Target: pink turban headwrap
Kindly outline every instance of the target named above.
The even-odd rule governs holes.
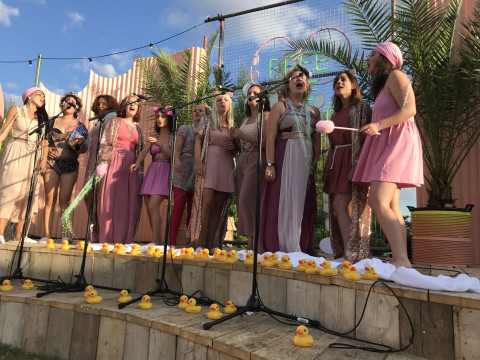
[[[24,103],[28,96],[37,91],[41,91],[44,92],[38,87],[33,87],[28,89],[27,89],[23,92],[22,96],[22,100]]]
[[[395,68],[397,68],[401,67],[403,63],[403,59],[401,51],[397,45],[391,42],[384,42],[379,44],[378,44],[375,50],[387,58],[392,64]]]

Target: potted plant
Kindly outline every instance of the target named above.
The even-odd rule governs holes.
[[[475,4],[471,20],[460,21],[459,16],[463,0],[455,0],[440,4],[427,0],[403,0],[392,4],[370,0],[348,0],[343,3],[352,18],[354,30],[361,38],[361,48],[350,55],[347,46],[326,41],[304,40],[294,40],[295,46],[294,52],[298,50],[320,52],[347,67],[356,68],[364,98],[371,102],[372,96],[366,91],[369,83],[364,59],[379,42],[392,41],[401,47],[404,57],[404,70],[411,79],[416,97],[417,113],[415,117],[423,145],[426,190],[428,195],[427,208],[412,209],[413,261],[419,263],[427,262],[446,265],[449,259],[431,260],[416,257],[416,250],[425,255],[437,251],[451,257],[450,250],[460,247],[466,256],[452,259],[455,264],[472,263],[470,211],[474,205],[468,205],[463,209],[453,212],[452,182],[466,156],[480,137],[480,127],[478,123],[480,112],[480,8]],[[438,220],[432,220],[432,209],[440,210]],[[445,227],[440,225],[454,225],[452,232],[448,234]],[[442,232],[437,236],[431,233],[437,228]],[[448,239],[459,234],[461,241]],[[421,249],[416,249],[416,244],[427,244]],[[443,241],[445,246],[443,250],[439,249]],[[426,242],[426,236],[434,239]],[[453,218],[457,215],[461,216],[458,220]]]

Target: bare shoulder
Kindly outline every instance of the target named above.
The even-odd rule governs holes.
[[[400,87],[398,88],[403,88],[410,85],[410,80],[406,74],[399,70],[393,70],[390,74],[388,78],[386,83],[386,87],[391,88]]]

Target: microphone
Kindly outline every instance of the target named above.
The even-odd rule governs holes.
[[[136,96],[140,99],[145,100],[149,100],[149,97],[148,97],[144,95],[135,93],[131,93]]]
[[[308,70],[302,66],[298,64],[295,66],[303,73],[304,73],[307,78],[311,78],[312,76],[312,72]]]
[[[219,89],[222,91],[229,92],[233,92],[231,93],[235,92],[236,89],[230,87],[220,86],[219,85]]]
[[[68,107],[72,107],[76,110],[80,109],[79,108],[79,106],[78,105],[66,100],[64,101],[70,106]]]

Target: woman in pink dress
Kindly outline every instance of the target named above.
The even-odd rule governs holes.
[[[230,94],[216,96],[211,118],[205,118],[200,130],[196,135],[195,148],[195,190],[192,217],[189,227],[189,231],[192,246],[200,246],[210,248],[222,245],[226,230],[226,224],[230,203],[231,194],[235,191],[234,166],[233,159],[236,149],[229,131],[234,125],[233,115],[234,109]]]
[[[368,73],[372,78],[372,92],[376,97],[374,106],[372,123],[362,127],[361,131],[368,136],[365,143],[352,181],[365,185],[370,185],[370,190],[368,202],[385,234],[392,250],[392,263],[397,267],[411,267],[407,254],[405,223],[399,207],[400,188],[411,187],[420,187],[423,183],[423,165],[421,141],[414,119],[416,112],[415,97],[410,81],[406,75],[398,69],[403,65],[403,58],[400,49],[394,44],[390,42],[380,43],[367,58]]]
[[[171,135],[173,124],[173,112],[162,113],[159,108],[155,108],[153,112],[156,122],[154,127],[156,134],[147,138],[148,142],[136,160],[135,164],[131,165],[131,172],[135,171],[139,169],[140,165],[144,160],[149,151],[152,158],[152,162],[148,168],[139,194],[144,197],[145,203],[149,218],[154,243],[158,244],[162,244],[165,235],[162,231],[162,225],[160,208],[164,202],[163,207],[167,208],[165,201],[169,196],[171,145],[173,142]]]
[[[106,173],[102,180],[98,217],[99,231],[99,241],[110,243],[133,243],[136,229],[140,217],[141,203],[140,193],[142,166],[139,167],[139,171],[130,172],[130,167],[135,163],[143,147],[143,137],[140,128],[137,124],[140,120],[141,108],[137,103],[132,103],[139,99],[134,95],[130,95],[122,100],[120,107],[129,102],[130,104],[118,112],[118,116],[110,120],[105,127],[101,139],[99,154],[99,165],[96,172],[102,173],[107,165]]]
[[[187,206],[186,228],[190,222],[194,193],[193,189],[194,179],[194,157],[195,135],[198,131],[200,120],[207,115],[209,115],[208,107],[205,105],[197,105],[193,108],[192,115],[192,125],[182,125],[177,129],[176,139],[175,158],[174,163],[175,171],[173,179],[173,188],[174,204],[171,219],[171,244],[175,246],[184,210]]]
[[[316,206],[315,186],[313,177],[320,153],[320,134],[314,132],[315,124],[320,118],[319,110],[315,107],[309,105],[307,100],[310,89],[308,78],[299,68],[295,68],[287,73],[285,79],[290,79],[282,90],[284,101],[278,102],[273,106],[266,123],[266,160],[265,181],[262,186],[261,214],[260,223],[259,252],[303,252],[315,256],[317,255],[313,247]]]
[[[232,137],[240,140],[241,151],[237,158],[236,178],[237,182],[236,187],[236,194],[238,219],[237,234],[247,237],[248,241],[247,249],[253,250],[253,243],[255,232],[257,175],[258,151],[258,140],[257,119],[259,115],[258,108],[257,99],[250,101],[249,99],[245,105],[245,117],[240,128],[232,128],[231,133]],[[252,84],[247,91],[247,99],[264,90],[260,85]],[[268,117],[270,109],[270,104],[267,97],[264,107],[263,121],[265,122]],[[263,164],[261,171],[262,176],[264,174],[265,166],[265,157],[264,153],[262,157]]]
[[[329,220],[330,240],[335,258],[342,258],[354,263],[370,256],[370,230],[371,212],[367,202],[368,187],[350,182],[365,139],[365,135],[357,132],[337,129],[327,135],[330,147],[323,173],[323,192],[329,194]],[[332,120],[336,126],[354,128],[359,129],[371,121],[371,108],[362,100],[358,83],[355,77],[347,71],[337,75],[333,82],[334,96],[333,100],[334,110]]]

